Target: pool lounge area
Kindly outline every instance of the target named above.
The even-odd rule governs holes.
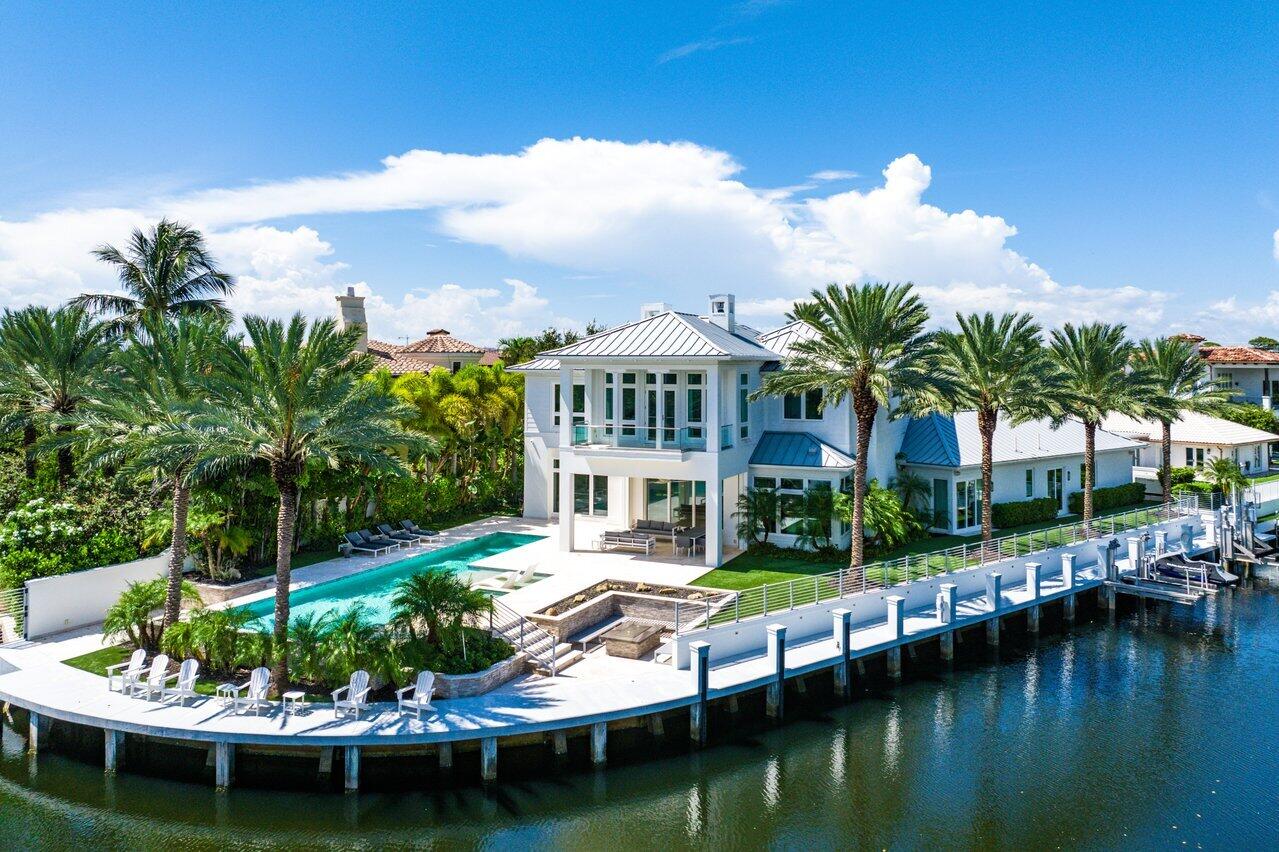
[[[476,563],[493,556],[543,541],[543,536],[510,532],[493,532],[426,553],[404,558],[348,576],[293,590],[290,594],[291,618],[343,612],[356,605],[362,605],[369,620],[378,624],[386,623],[391,617],[391,599],[397,584],[407,577],[429,568],[446,568],[475,586],[506,573],[498,569],[477,567]],[[273,622],[274,598],[267,596],[235,608],[253,613],[263,625],[270,626]],[[489,594],[501,594],[502,590],[492,589]]]

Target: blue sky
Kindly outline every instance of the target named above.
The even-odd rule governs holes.
[[[443,324],[483,342],[553,323],[631,319],[642,301],[663,300],[698,310],[708,292],[735,291],[750,322],[767,326],[787,302],[828,278],[916,280],[942,319],[956,310],[1029,309],[1048,323],[1095,318],[1129,321],[1138,334],[1192,327],[1224,340],[1279,332],[1279,173],[1279,28],[1275,8],[1259,4],[990,6],[756,2],[720,4],[487,4],[481,15],[468,4],[375,7],[223,5],[214,10],[7,3],[0,6],[0,296],[9,305],[111,286],[86,251],[160,215],[177,215],[201,226],[241,284],[240,309],[328,314],[332,293],[350,283],[370,292],[375,335],[391,338]]]

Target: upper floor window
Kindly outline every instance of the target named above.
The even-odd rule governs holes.
[[[1025,496],[1031,499],[1034,495],[1034,473],[1033,469],[1027,469],[1025,472]]]
[[[783,418],[789,420],[818,420],[822,418],[822,409],[823,391],[818,389],[808,391],[803,394],[788,394],[783,397]]]
[[[739,436],[744,439],[749,436],[749,374],[742,371],[739,375],[738,401],[739,407]]]

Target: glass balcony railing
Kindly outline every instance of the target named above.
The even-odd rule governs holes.
[[[725,424],[720,427],[720,444],[723,451],[731,448],[736,445],[737,430],[735,424]]]
[[[667,427],[657,427],[622,425],[595,425],[577,424],[572,427],[572,446],[579,447],[654,449],[659,448],[677,450],[705,450],[707,445],[705,426]]]

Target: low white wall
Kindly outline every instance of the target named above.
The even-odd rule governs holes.
[[[154,579],[167,571],[168,550],[158,555],[124,563],[69,574],[26,581],[28,618],[26,632],[29,639],[102,622],[106,612],[130,583]]]
[[[1025,584],[1025,563],[1038,562],[1043,566],[1041,578],[1060,576],[1062,554],[1076,554],[1076,570],[1096,564],[1099,559],[1097,546],[1110,540],[1112,536],[1103,536],[1073,545],[1055,548],[1027,556],[1004,560],[866,594],[834,599],[813,605],[682,635],[673,640],[672,665],[681,669],[689,667],[689,642],[697,641],[708,642],[711,663],[762,651],[766,646],[766,627],[772,623],[787,626],[788,643],[799,643],[819,635],[829,635],[832,630],[832,610],[840,608],[850,609],[854,628],[881,622],[886,618],[886,598],[891,595],[904,597],[905,612],[933,606],[942,583],[955,583],[959,598],[985,593],[985,575],[998,570],[1006,587]],[[1203,530],[1202,522],[1192,518],[1179,518],[1143,528],[1151,532],[1168,529],[1170,545],[1176,545],[1183,523],[1193,523],[1197,534]],[[1139,530],[1119,533],[1113,536],[1120,541],[1119,558],[1126,557],[1128,536],[1140,534]]]

